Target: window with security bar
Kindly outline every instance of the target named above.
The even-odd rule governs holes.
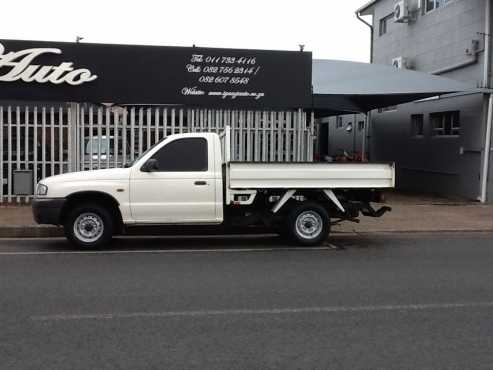
[[[450,111],[448,112],[439,112],[430,114],[430,119],[432,130],[432,135],[436,137],[457,137],[461,135],[460,111]]]
[[[434,10],[444,6],[453,1],[454,0],[426,0],[425,3],[425,10],[426,12],[430,12]]]

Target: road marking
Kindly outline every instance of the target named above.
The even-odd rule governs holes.
[[[59,321],[92,320],[130,319],[137,318],[173,318],[188,317],[192,318],[199,317],[222,316],[255,315],[283,315],[298,314],[321,313],[347,313],[397,311],[407,312],[414,311],[449,309],[486,308],[493,307],[493,302],[478,302],[474,303],[448,303],[426,304],[390,305],[346,306],[291,308],[255,309],[208,310],[181,311],[145,312],[123,313],[78,314],[37,315],[29,318],[34,321]]]
[[[280,247],[274,247],[272,248],[235,248],[213,249],[180,249],[158,250],[114,250],[92,251],[36,251],[0,252],[0,256],[14,256],[18,255],[22,256],[29,255],[68,255],[72,254],[81,255],[104,254],[155,254],[178,253],[216,253],[261,252],[294,251],[327,251],[332,249],[329,247],[294,247],[290,248]]]

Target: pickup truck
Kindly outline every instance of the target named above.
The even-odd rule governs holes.
[[[346,220],[357,221],[360,215],[379,217],[389,210],[387,206],[375,211],[370,202],[378,201],[381,189],[395,187],[395,169],[393,164],[347,163],[269,163],[231,162],[231,128],[226,127],[224,133],[193,133],[172,135],[151,147],[126,168],[119,168],[69,173],[45,178],[38,183],[32,205],[34,219],[41,224],[62,225],[67,238],[81,248],[97,248],[109,243],[114,235],[132,233],[132,228],[176,226],[183,234],[193,227],[218,228],[226,233],[236,228],[249,228],[253,230],[272,230],[298,244],[310,246],[323,243],[328,237],[331,224]]]

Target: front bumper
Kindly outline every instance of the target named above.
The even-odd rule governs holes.
[[[39,224],[44,224],[59,225],[61,220],[60,219],[62,209],[65,203],[65,198],[34,198],[32,202],[32,209],[34,220]]]

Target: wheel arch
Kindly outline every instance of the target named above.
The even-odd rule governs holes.
[[[121,232],[123,228],[123,221],[121,212],[119,206],[119,202],[111,195],[107,193],[99,191],[81,191],[79,192],[73,193],[66,197],[66,201],[61,211],[59,223],[62,223],[67,216],[71,209],[77,205],[85,203],[92,202],[105,206],[110,210],[115,222],[115,231]]]

